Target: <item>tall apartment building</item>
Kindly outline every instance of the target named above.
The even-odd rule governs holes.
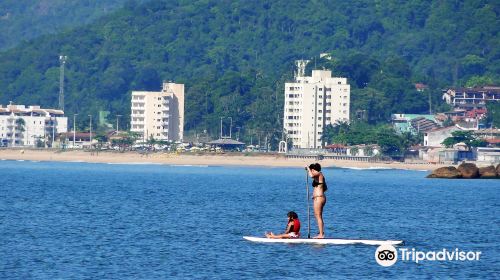
[[[67,117],[64,117],[64,112],[60,110],[50,109],[43,109],[38,106],[15,105],[11,104],[4,107],[0,104],[0,146],[36,146],[38,141],[45,144],[49,143],[56,138],[58,134],[67,132],[67,126],[68,122]]]
[[[142,91],[133,91],[131,101],[131,131],[139,133],[144,141],[152,137],[157,140],[182,141],[183,137],[184,121],[184,84],[178,84],[164,81],[162,90],[158,92]]]
[[[350,86],[347,82],[347,78],[333,77],[330,70],[313,70],[311,76],[305,76],[305,67],[309,61],[301,60],[297,62],[298,69],[293,82],[285,83],[284,122],[283,120],[284,130],[288,137],[293,143],[293,148],[321,148],[324,144],[321,139],[325,126],[332,124],[338,121],[349,121],[350,95]]]

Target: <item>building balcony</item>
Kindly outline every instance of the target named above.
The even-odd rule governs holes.
[[[142,130],[140,131],[144,130],[144,125],[136,125],[132,124],[131,129],[134,130]]]

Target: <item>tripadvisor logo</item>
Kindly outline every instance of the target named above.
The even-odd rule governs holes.
[[[375,258],[378,264],[385,267],[391,266],[395,264],[397,260],[397,251],[395,247],[391,245],[382,245],[377,248],[377,249],[375,253]]]
[[[394,265],[398,260],[398,255],[400,256],[399,261],[408,261],[417,263],[425,261],[479,261],[482,251],[465,251],[455,248],[454,250],[442,249],[438,251],[429,251],[425,252],[407,248],[401,248],[397,249],[391,245],[380,245],[375,252],[375,259],[378,264],[386,267]]]

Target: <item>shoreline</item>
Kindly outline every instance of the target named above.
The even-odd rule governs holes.
[[[303,167],[317,160],[311,159],[303,159],[287,158],[283,155],[271,154],[252,154],[248,155],[240,154],[182,154],[159,152],[145,154],[141,154],[137,152],[128,152],[106,151],[95,152],[79,150],[67,150],[21,149],[17,149],[0,149],[0,160],[9,160],[44,161],[69,162],[98,163],[119,164],[157,164],[187,166],[214,166],[269,167]],[[330,167],[360,169],[393,169],[431,171],[437,168],[450,165],[434,164],[411,163],[389,162],[365,162],[345,160],[341,160],[324,159],[317,161],[325,168]]]

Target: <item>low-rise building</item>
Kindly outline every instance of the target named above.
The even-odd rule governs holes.
[[[431,147],[443,147],[442,142],[447,138],[452,136],[452,132],[460,130],[461,129],[455,126],[450,126],[448,127],[439,128],[432,130],[428,131],[424,133],[424,146]]]
[[[490,102],[492,101],[496,102],[500,101],[500,86],[483,86],[485,87],[465,88],[450,88],[443,92],[443,98],[446,102],[454,107],[454,109],[460,109],[468,111],[475,109],[481,109],[486,106],[486,102]]]
[[[0,137],[2,145],[11,147],[20,146],[52,146],[58,134],[67,132],[67,127],[68,121],[62,110],[50,109],[44,109],[39,106],[30,106],[9,104],[5,108],[0,104]]]
[[[477,153],[477,162],[479,163],[496,165],[500,163],[500,148],[494,148],[478,147],[476,151]]]
[[[418,114],[392,114],[391,117],[392,123],[394,128],[397,133],[403,133],[408,132],[414,135],[421,133],[425,133],[426,132],[434,129],[439,128],[434,115]]]
[[[453,148],[433,147],[425,147],[419,150],[419,157],[420,159],[430,163],[440,164],[445,163],[456,163],[462,161],[474,161],[476,157],[475,151],[461,150]]]
[[[95,143],[95,139],[96,135],[93,131],[91,135],[91,133],[89,132],[78,132],[70,131],[72,132],[63,133],[59,135],[60,139],[64,139],[64,140],[69,148],[86,148],[91,147],[91,143],[90,140]]]
[[[425,84],[421,83],[417,83],[414,85],[416,90],[420,92],[421,92],[425,91],[429,89],[429,86]]]
[[[500,129],[495,128],[492,128],[488,129],[480,129],[476,131],[474,131],[474,134],[480,138],[485,139],[500,139]]]

